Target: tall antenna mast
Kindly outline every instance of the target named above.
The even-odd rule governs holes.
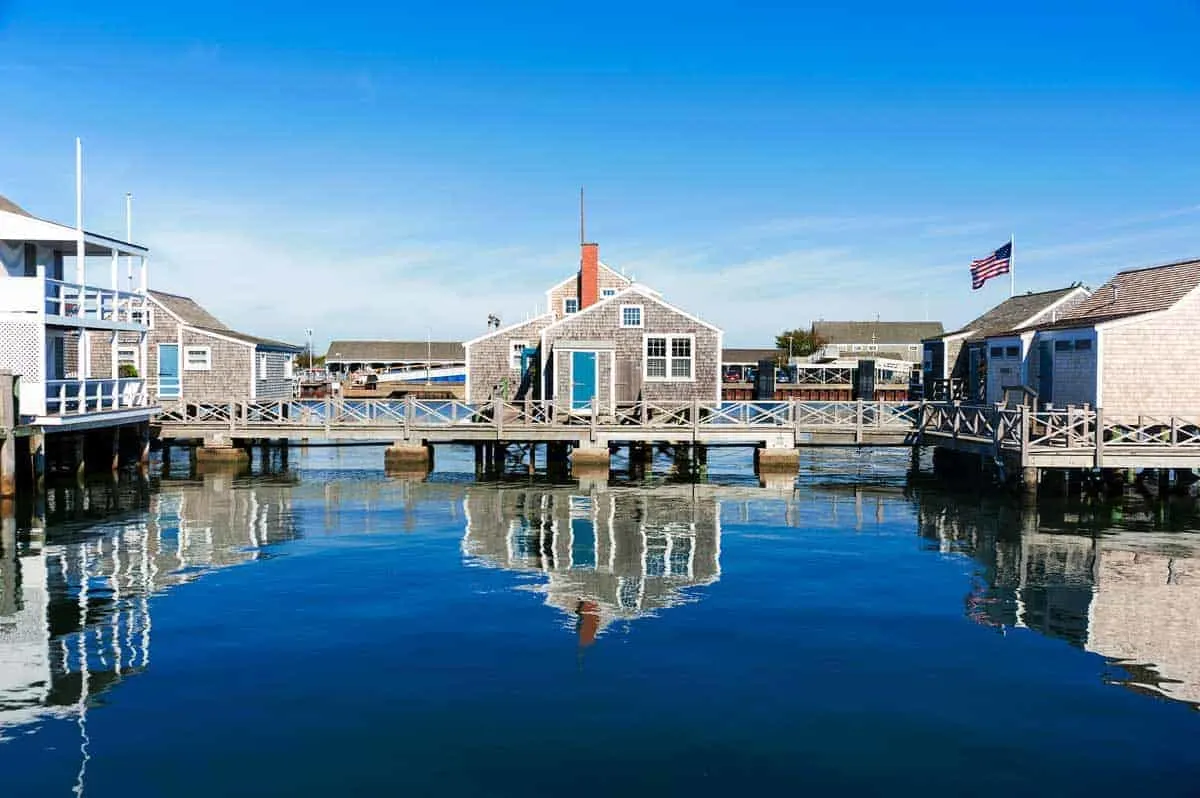
[[[584,187],[581,185],[580,192],[580,245],[584,244],[586,241],[585,228],[585,215],[584,192]]]

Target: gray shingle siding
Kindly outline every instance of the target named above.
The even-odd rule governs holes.
[[[293,356],[287,352],[256,352],[256,399],[291,399],[293,394],[292,381],[287,375],[287,365]],[[265,374],[261,367],[265,361]]]
[[[648,401],[712,401],[719,398],[721,359],[721,333],[656,299],[639,293],[626,293],[597,304],[586,312],[569,318],[544,333],[544,359],[553,358],[554,370],[548,385],[554,387],[557,400],[568,401],[570,395],[564,396],[570,378],[567,360],[554,358],[555,350],[570,350],[573,342],[613,342],[614,363],[601,351],[598,362],[601,370],[599,388],[602,406],[611,407],[610,380],[606,368],[620,368],[622,363],[631,364],[635,378],[641,381],[639,396]],[[644,349],[646,335],[685,334],[694,336],[692,381],[652,381],[644,379],[645,367]],[[625,305],[642,305],[643,327],[620,327],[621,307]]]
[[[485,402],[500,396],[507,383],[509,399],[524,398],[518,395],[522,379],[519,369],[510,368],[510,354],[512,343],[516,341],[526,341],[532,346],[538,346],[540,332],[552,322],[548,316],[541,316],[466,345],[467,376],[469,393],[467,402]]]

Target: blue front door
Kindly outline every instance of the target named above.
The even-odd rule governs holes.
[[[177,344],[161,344],[158,350],[158,397],[163,398],[176,398],[180,396],[179,348]]]
[[[571,405],[573,410],[589,409],[592,400],[596,395],[597,382],[596,375],[596,352],[574,351],[572,357],[571,380],[572,378]]]

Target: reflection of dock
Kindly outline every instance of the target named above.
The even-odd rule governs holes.
[[[257,559],[266,545],[294,537],[288,488],[272,484],[234,488],[228,477],[210,476],[191,482],[163,482],[159,493],[149,498],[149,512],[123,521],[119,501],[115,517],[93,534],[59,533],[52,529],[32,541],[17,543],[12,519],[5,519],[0,544],[0,740],[25,724],[58,717],[74,717],[83,731],[90,699],[149,666],[151,658],[151,596],[193,580],[213,570]],[[88,499],[104,506],[105,500],[97,494]]]
[[[1126,671],[1127,676],[1119,681],[1127,687],[1200,706],[1200,635],[1196,635],[1196,619],[1200,617],[1200,534],[1142,531],[1090,533],[1083,519],[1054,520],[1059,531],[1047,532],[1037,513],[1031,510],[1005,518],[979,513],[978,508],[952,504],[937,497],[922,497],[920,504],[921,535],[938,541],[944,549],[961,551],[975,558],[983,567],[981,582],[967,599],[967,614],[978,623],[1003,628],[1029,628],[1099,655]]]

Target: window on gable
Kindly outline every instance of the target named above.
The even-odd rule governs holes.
[[[623,305],[621,308],[620,326],[628,328],[643,327],[643,306],[637,305]]]
[[[211,370],[211,348],[207,347],[187,346],[184,351],[184,366],[185,370],[194,371],[206,371]]]
[[[148,307],[142,309],[134,309],[130,311],[130,322],[143,325],[148,329],[154,329],[154,314],[152,308]]]
[[[606,288],[601,290],[601,298],[609,298],[615,296],[617,292],[615,288]]]
[[[563,305],[564,314],[573,314],[578,312],[579,308],[579,299],[574,297],[564,298]]]

